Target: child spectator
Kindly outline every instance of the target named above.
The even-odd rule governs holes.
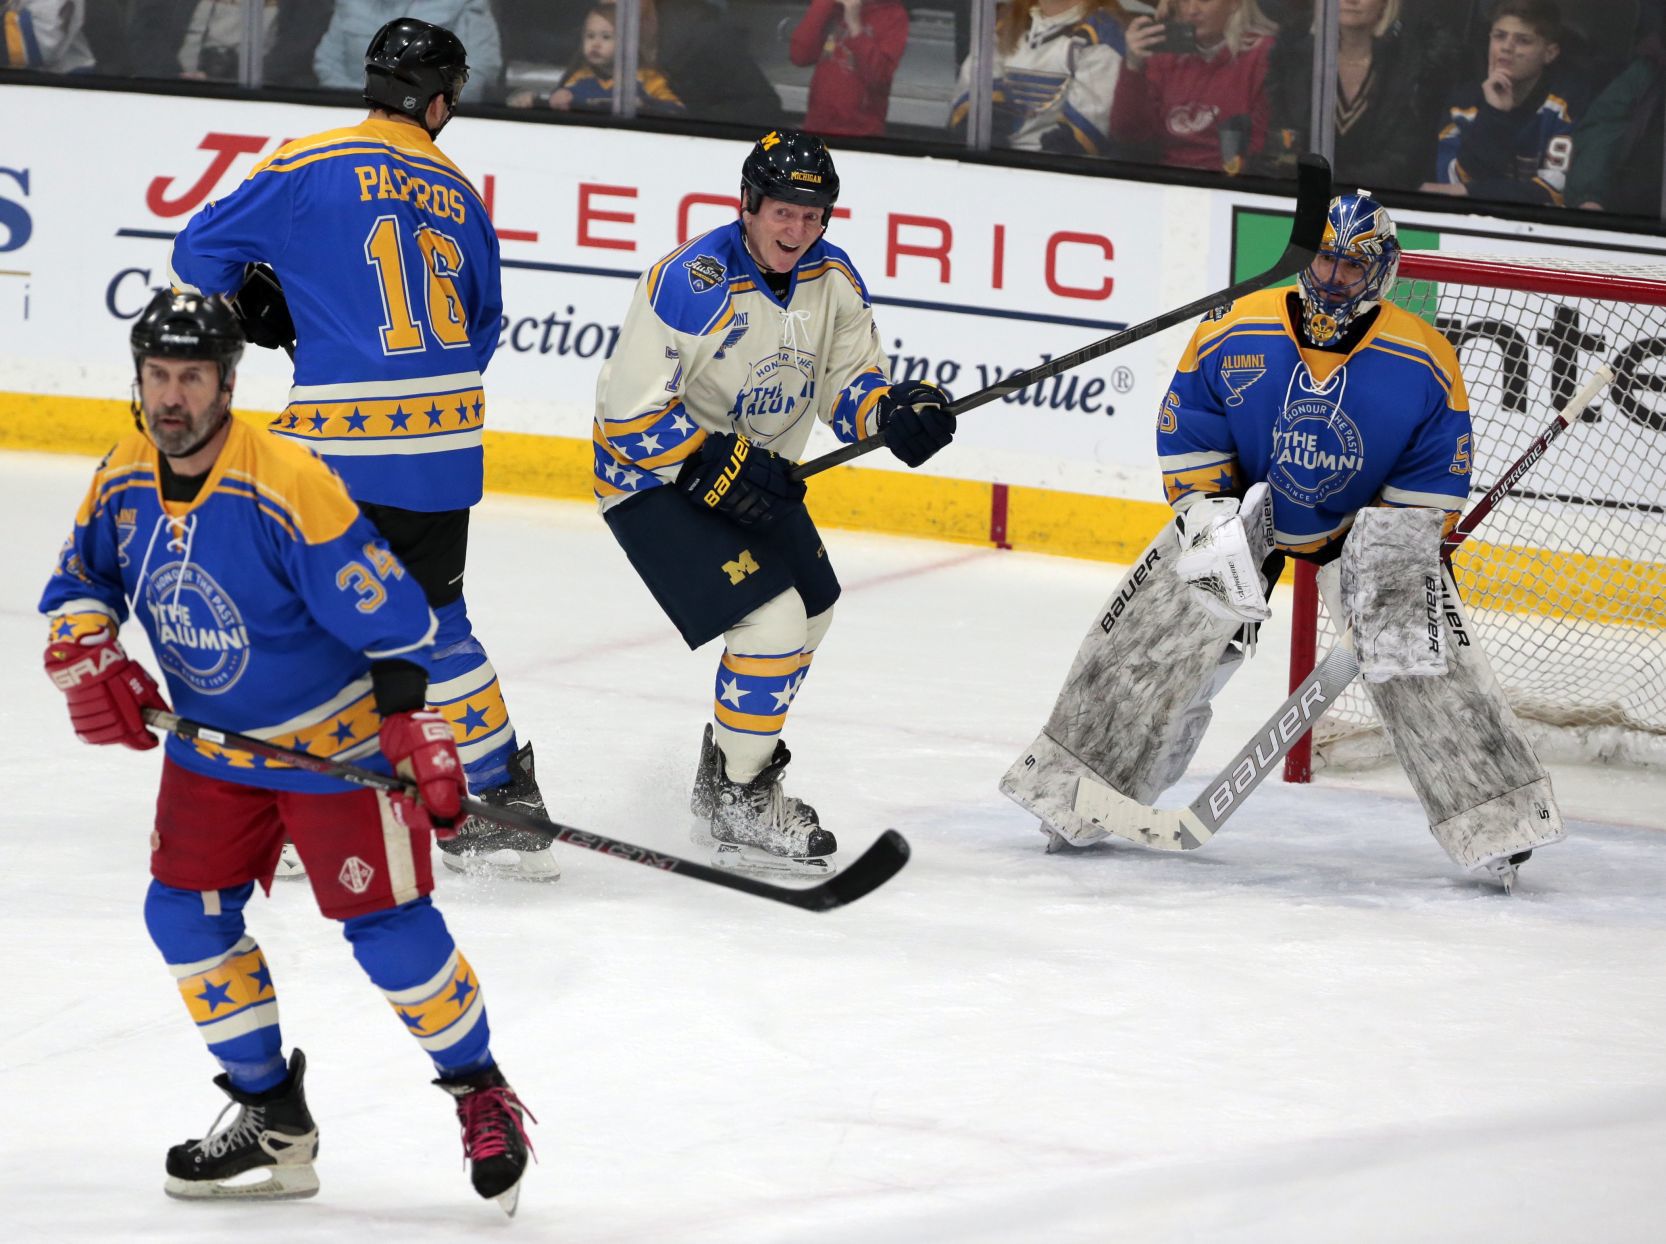
[[[583,25],[579,51],[563,82],[542,101],[553,110],[603,112],[611,110],[616,72],[617,20],[616,4],[606,1],[591,6]],[[637,110],[644,115],[680,115],[684,111],[682,103],[671,90],[662,71],[645,63],[653,59],[653,47],[642,45],[637,74]],[[506,102],[513,107],[531,107],[538,101],[534,92],[522,90],[511,94]]]
[[[997,145],[1065,154],[1109,154],[1110,103],[1117,86],[1125,42],[1122,20],[1126,13],[1115,0],[1010,0],[997,21],[993,92],[993,140]],[[950,133],[964,134],[970,107],[971,57],[962,64],[950,119]]]
[[[876,136],[884,134],[892,80],[908,40],[910,20],[901,0],[813,0],[790,39],[790,58],[796,66],[814,65],[803,128],[816,134],[838,136]]]
[[[1478,85],[1464,88],[1447,111],[1447,122],[1439,134],[1435,180],[1422,184],[1425,192],[1519,202],[1561,204],[1573,152],[1573,114],[1566,99],[1559,91],[1551,69],[1560,54],[1561,16],[1554,0],[1501,0],[1493,10],[1490,27],[1486,78]]]
[[[1163,0],[1156,19],[1142,15],[1129,24],[1123,74],[1117,84],[1111,115],[1112,137],[1120,143],[1146,144],[1160,163],[1239,174],[1247,160],[1263,151],[1268,127],[1269,107],[1265,84],[1275,28],[1253,0]]]

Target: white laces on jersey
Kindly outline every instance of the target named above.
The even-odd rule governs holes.
[[[808,309],[790,310],[783,309],[780,313],[781,317],[781,326],[782,346],[791,349],[799,349],[799,331],[808,332],[811,313]]]

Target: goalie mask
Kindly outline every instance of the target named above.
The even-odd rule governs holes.
[[[1331,345],[1338,340],[1350,325],[1377,306],[1395,278],[1401,251],[1395,225],[1384,207],[1364,190],[1336,197],[1330,204],[1320,247],[1313,263],[1303,270],[1300,279],[1303,328],[1308,338],[1318,346]]]

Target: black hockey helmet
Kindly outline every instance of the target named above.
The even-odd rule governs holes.
[[[460,39],[446,28],[413,17],[400,17],[386,23],[372,38],[365,55],[364,100],[371,105],[410,117],[423,125],[433,97],[443,95],[453,112],[469,75],[466,50]]]
[[[744,162],[742,172],[742,199],[744,211],[756,213],[764,197],[797,204],[823,207],[823,226],[829,221],[839,193],[839,181],[829,149],[820,138],[795,129],[775,129],[760,138]]]
[[[136,372],[147,357],[210,360],[219,365],[222,387],[244,353],[245,337],[234,311],[222,298],[158,288],[129,333]]]

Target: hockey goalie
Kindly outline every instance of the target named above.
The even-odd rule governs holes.
[[[1156,441],[1167,497],[1176,512],[1126,574],[1083,641],[1043,732],[1002,778],[1001,790],[1040,818],[1050,849],[1103,839],[1107,829],[1079,811],[1078,788],[1094,783],[1147,806],[1184,773],[1210,721],[1210,702],[1243,660],[1287,557],[1313,560],[1328,610],[1347,627],[1367,690],[1442,847],[1465,870],[1509,888],[1530,853],[1565,836],[1549,781],[1477,646],[1440,550],[1468,495],[1472,449],[1467,397],[1454,349],[1425,321],[1383,300],[1394,280],[1400,251],[1393,222],[1380,204],[1363,191],[1332,200],[1320,250],[1295,289],[1263,289],[1209,315],[1194,332],[1160,410]]]

